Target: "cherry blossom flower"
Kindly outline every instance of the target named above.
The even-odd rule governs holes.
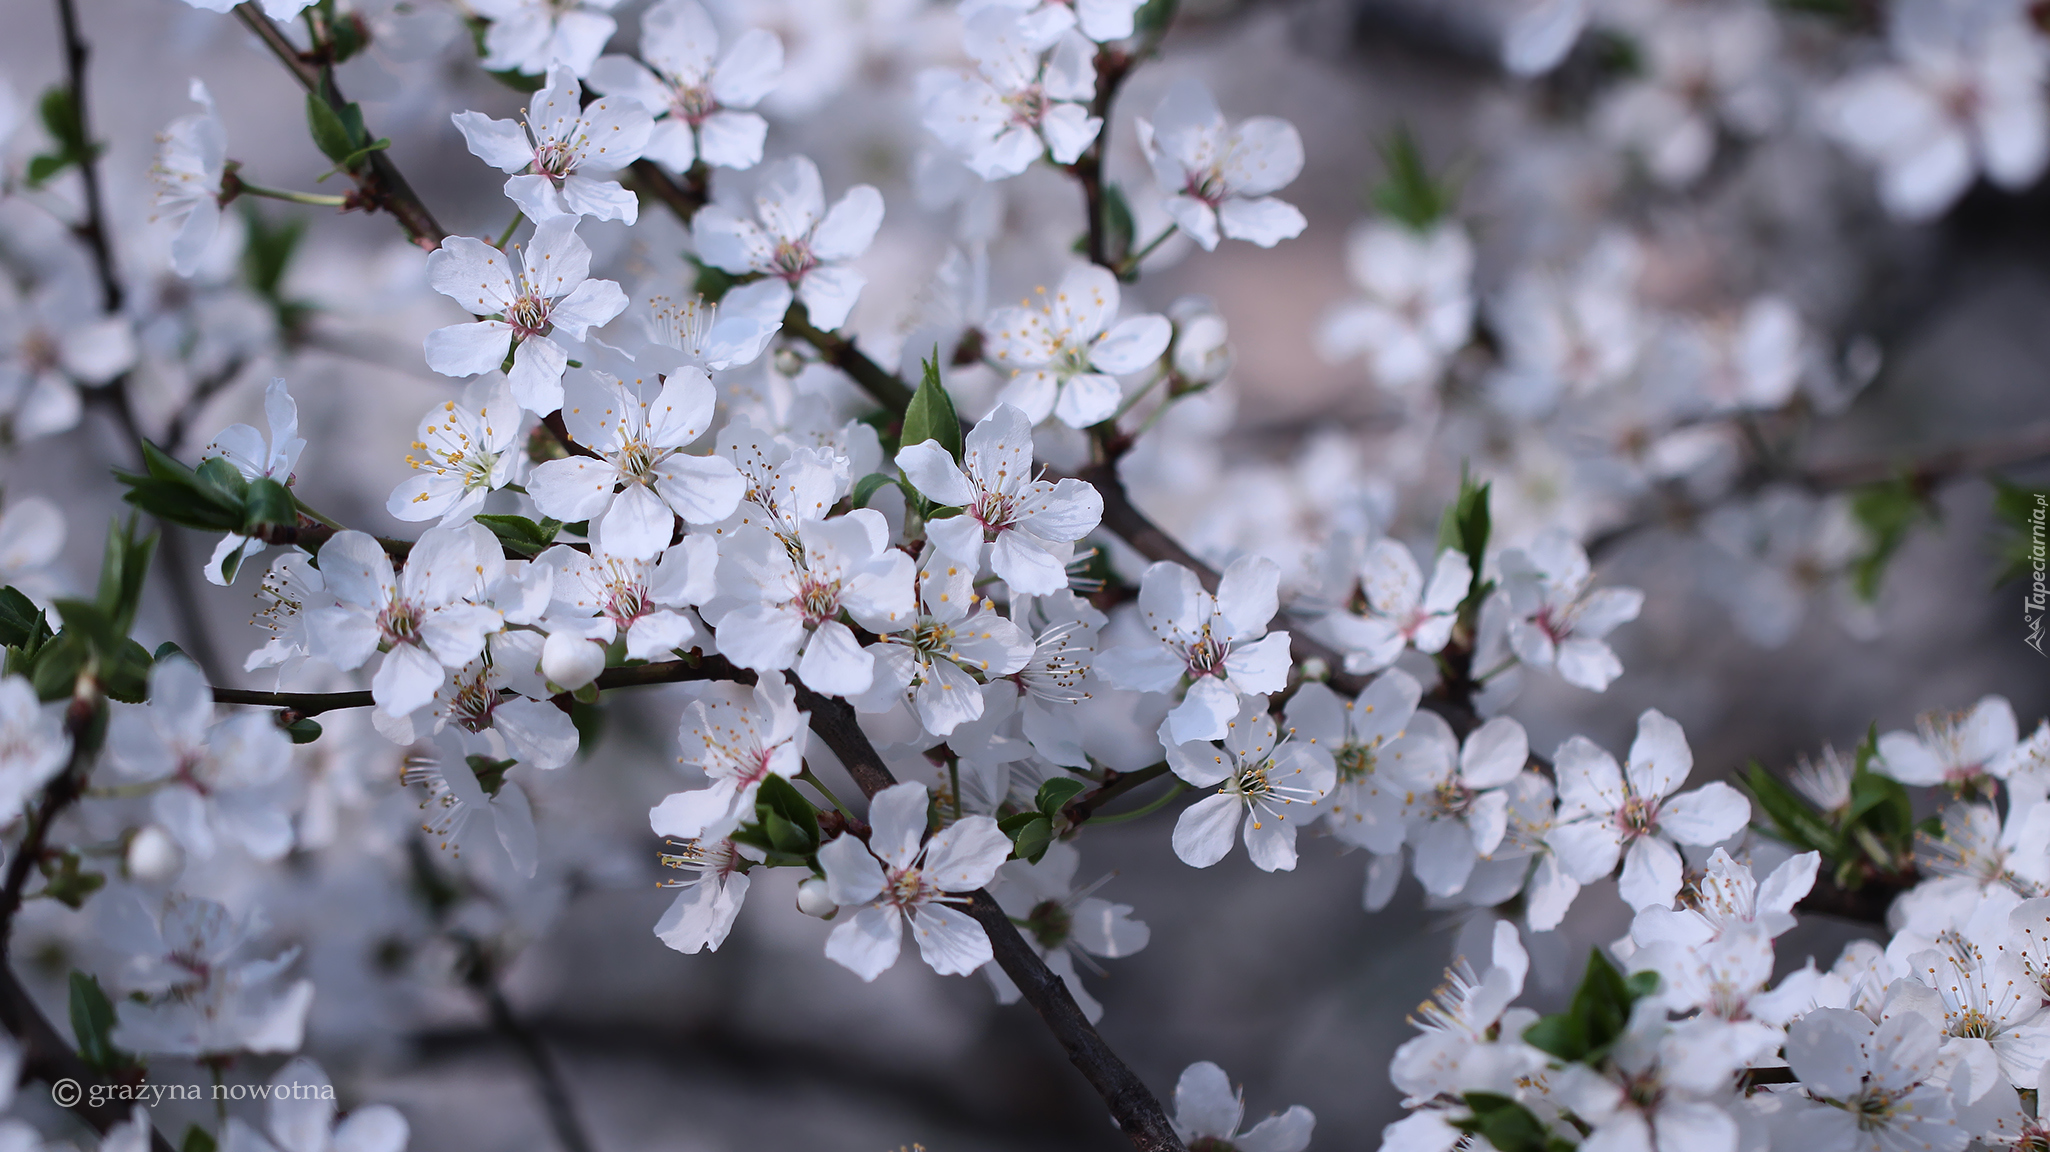
[[[1446,973],[1446,981],[1411,1021],[1422,1033],[1399,1046],[1390,1065],[1391,1081],[1412,1100],[1425,1101],[1441,1093],[1456,1094],[1509,1081],[1529,1067],[1528,1049],[1491,1043],[1491,1035],[1516,1036],[1536,1014],[1510,1006],[1522,992],[1530,962],[1513,923],[1497,921],[1492,931],[1490,964],[1480,976],[1463,956]]]
[[[382,649],[386,654],[371,684],[379,708],[392,718],[406,715],[429,703],[445,679],[444,667],[460,667],[482,652],[486,635],[501,626],[502,613],[470,601],[502,571],[504,563],[496,537],[474,522],[427,530],[411,550],[402,575],[395,575],[390,556],[371,535],[351,530],[336,533],[320,552],[324,588],[334,604],[306,611],[310,654],[345,671],[359,667]]]
[[[1621,663],[1604,639],[1616,626],[1636,618],[1643,604],[1643,592],[1633,588],[1590,588],[1593,577],[1585,550],[1564,531],[1551,530],[1540,535],[1527,549],[1512,549],[1501,554],[1502,579],[1512,607],[1508,638],[1517,656],[1526,666],[1554,669],[1565,682],[1593,691],[1603,691],[1622,671]]]
[[[677,845],[659,855],[659,862],[669,868],[693,875],[691,880],[664,881],[663,886],[677,888],[677,895],[655,926],[654,934],[672,949],[690,955],[708,949],[715,952],[728,936],[751,883],[747,870],[757,852],[728,839],[715,841],[693,840]]]
[[[748,169],[761,161],[768,122],[751,110],[772,92],[781,78],[784,64],[783,45],[774,33],[759,28],[749,29],[721,56],[717,30],[702,6],[693,0],[660,0],[641,17],[640,56],[647,63],[611,54],[596,61],[590,77],[593,88],[636,100],[658,119],[643,154],[673,172],[684,173],[696,162],[732,169]]]
[[[779,672],[764,673],[751,690],[736,684],[709,684],[685,709],[677,734],[682,749],[677,762],[700,770],[710,780],[708,788],[673,793],[650,811],[650,825],[657,835],[711,843],[724,838],[753,816],[755,797],[762,782],[771,775],[789,779],[802,772],[810,714],[797,709],[794,689]]]
[[[1975,1101],[1987,1086],[2006,1082],[2023,1089],[2038,1087],[2038,1076],[2050,1055],[2050,1019],[2044,1016],[2040,982],[2030,978],[2021,957],[2003,947],[1990,951],[1952,937],[1941,946],[1921,952],[1909,960],[1910,974],[1924,986],[1915,997],[1903,996],[1904,988],[1895,988],[1890,996],[1896,1009],[1917,1012],[1931,1020],[1946,1037],[1943,1049],[1970,1069]]]
[[[289,486],[306,441],[298,435],[298,409],[283,379],[273,379],[265,393],[265,412],[271,431],[268,448],[262,434],[247,424],[235,424],[223,430],[201,452],[201,460],[224,458],[246,479],[268,478]],[[217,544],[204,572],[208,581],[219,586],[231,585],[244,560],[265,550],[265,541],[228,532]]]
[[[780,314],[768,321],[724,310],[698,295],[677,304],[664,297],[650,298],[647,328],[650,344],[637,355],[636,363],[667,377],[683,367],[693,367],[707,373],[753,363],[782,325]]]
[[[1740,137],[1755,136],[1771,126],[1779,111],[1771,70],[1778,30],[1771,12],[1763,7],[1735,6],[1717,9],[1674,9],[1663,12],[1634,37],[1642,63],[1638,76],[1617,86],[1596,112],[1600,133],[1634,151],[1654,180],[1671,188],[1685,187],[1701,177],[1715,156],[1718,130],[1729,130]]]
[[[1205,740],[1167,745],[1168,765],[1177,777],[1197,787],[1216,787],[1218,791],[1183,810],[1171,840],[1177,857],[1196,868],[1210,867],[1227,855],[1238,838],[1241,822],[1249,859],[1263,871],[1287,871],[1295,868],[1297,830],[1319,816],[1318,806],[1335,784],[1336,773],[1330,753],[1322,747],[1284,736],[1277,740],[1277,727],[1258,698],[1250,698],[1227,726],[1221,749]]]
[[[450,733],[436,739],[429,752],[408,757],[400,780],[407,786],[421,785],[426,794],[419,807],[425,815],[420,831],[436,839],[439,848],[460,860],[467,852],[470,858],[505,863],[515,875],[531,879],[538,868],[538,842],[530,801],[518,782],[506,778],[506,764],[483,756],[465,754]]]
[[[719,652],[739,666],[765,672],[795,667],[800,678],[816,692],[851,696],[867,691],[874,681],[874,657],[840,618],[843,611],[867,630],[880,634],[910,627],[915,615],[914,564],[908,555],[887,545],[889,532],[880,514],[859,508],[844,516],[803,524],[792,547],[763,528],[751,527],[737,532],[723,545],[718,573],[719,596],[702,611],[714,628]]]
[[[926,521],[928,539],[941,551],[969,566],[970,575],[978,571],[987,542],[991,567],[1016,595],[1046,596],[1068,587],[1064,556],[1055,549],[1081,539],[1099,525],[1103,507],[1101,495],[1086,481],[1066,477],[1056,482],[1032,479],[1033,423],[1022,410],[1002,402],[969,432],[960,464],[935,440],[907,446],[899,451],[895,461],[913,487],[939,505],[962,508],[961,514]]]
[[[123,994],[116,998],[117,1022],[111,1037],[118,1046],[133,1052],[193,1057],[296,1051],[300,1046],[315,987],[309,979],[283,983],[283,974],[298,957],[295,947],[266,960],[242,958],[260,926],[253,917],[237,918],[215,901],[173,894],[153,910],[138,893],[111,893],[95,902],[99,937],[128,958],[114,979]]]
[[[490,23],[483,40],[485,70],[541,75],[559,62],[579,77],[587,73],[617,28],[616,20],[604,13],[617,6],[618,0],[473,0],[470,6]]]
[[[1244,1118],[1243,1092],[1234,1091],[1223,1069],[1208,1061],[1191,1064],[1182,1072],[1175,1089],[1173,1127],[1183,1143],[1192,1148],[1232,1148],[1260,1152],[1302,1152],[1310,1143],[1316,1118],[1308,1108],[1294,1104],[1284,1113],[1269,1116],[1242,1134],[1238,1130]]]
[[[1889,39],[1897,62],[1866,69],[1845,80],[1826,96],[1825,124],[1841,144],[1880,169],[1880,199],[1892,215],[1912,221],[1934,217],[1952,204],[1980,170],[2004,188],[2019,190],[2034,182],[2050,158],[2050,116],[2044,109],[2045,62],[2033,34],[2015,12],[1996,5],[1950,5],[1937,0],[1903,0],[1889,8]]]
[[[1115,686],[1139,691],[1170,692],[1185,680],[1189,686],[1182,700],[1169,714],[1162,734],[1168,745],[1222,739],[1240,708],[1242,696],[1264,696],[1284,688],[1290,665],[1288,632],[1266,632],[1278,606],[1279,567],[1266,558],[1250,556],[1234,561],[1221,576],[1216,595],[1206,592],[1190,570],[1167,560],[1150,565],[1142,579],[1138,606],[1152,640],[1120,645],[1100,654],[1096,672]]]
[[[220,201],[226,158],[226,136],[210,92],[200,80],[192,79],[188,96],[204,110],[175,120],[158,137],[158,149],[149,173],[154,187],[155,218],[176,224],[178,231],[171,245],[172,267],[181,276],[192,277],[218,231],[221,215]]]
[[[1382,221],[1358,224],[1347,241],[1347,270],[1364,294],[1328,312],[1316,335],[1318,352],[1333,364],[1364,356],[1372,379],[1387,390],[1399,392],[1435,383],[1449,358],[1468,342],[1476,309],[1471,285],[1474,257],[1471,241],[1457,224],[1441,223],[1424,232]]]
[[[108,385],[137,364],[139,349],[133,324],[127,316],[106,314],[98,291],[71,280],[59,280],[22,295],[12,284],[0,284],[0,410],[5,413],[0,432],[15,442],[25,442],[68,430],[77,425],[82,409],[81,388]]]
[[[372,1104],[354,1109],[338,1123],[334,1089],[320,1066],[302,1055],[284,1066],[269,1080],[265,1130],[260,1132],[237,1116],[228,1118],[223,1152],[404,1152],[411,1130],[402,1114],[390,1105]]]
[[[639,200],[608,175],[640,158],[654,125],[646,109],[629,97],[603,97],[583,106],[581,85],[569,69],[556,63],[548,68],[546,85],[532,96],[534,110],[522,110],[522,121],[495,120],[472,110],[451,117],[474,155],[509,175],[503,190],[527,218],[538,224],[564,215],[635,223]]]
[[[1507,717],[1494,717],[1471,733],[1460,748],[1456,762],[1449,756],[1413,755],[1390,759],[1387,784],[1368,802],[1397,807],[1408,828],[1406,839],[1413,847],[1413,867],[1418,878],[1433,896],[1451,896],[1463,889],[1478,860],[1496,851],[1507,831],[1509,798],[1504,788],[1519,776],[1529,758],[1528,739],[1521,725]]]
[[[684,451],[710,429],[717,395],[703,371],[685,368],[663,382],[658,392],[644,385],[631,387],[602,374],[585,370],[570,379],[564,397],[563,421],[574,441],[598,454],[594,457],[574,455],[536,465],[527,487],[541,513],[565,521],[590,520],[614,553],[632,558],[653,558],[673,542],[677,517],[691,524],[710,524],[730,516],[744,491],[745,483],[727,459]]]
[[[885,636],[873,650],[875,662],[874,682],[865,699],[856,703],[865,710],[881,711],[908,698],[923,728],[934,736],[950,736],[959,725],[981,717],[984,704],[980,683],[1020,672],[1034,653],[1035,643],[990,601],[976,596],[973,570],[932,549],[917,574],[917,618],[900,632]]]
[[[1559,791],[1558,822],[1547,837],[1566,871],[1582,885],[1608,876],[1622,857],[1621,896],[1634,909],[1671,905],[1682,881],[1682,861],[1675,844],[1711,846],[1740,831],[1750,819],[1750,803],[1731,786],[1716,780],[1683,795],[1673,795],[1692,769],[1692,754],[1680,725],[1653,709],[1642,713],[1626,767],[1620,768],[1611,755],[1584,737],[1574,736],[1559,748],[1554,758]]]
[[[62,770],[71,757],[72,740],[65,727],[61,706],[44,707],[27,677],[12,675],[0,679],[0,823],[9,823],[22,812],[28,798]]]
[[[148,703],[115,706],[107,738],[108,759],[118,775],[131,782],[160,784],[151,795],[151,813],[192,858],[212,857],[222,841],[238,846],[260,861],[277,861],[293,846],[293,831],[286,805],[290,769],[290,741],[269,715],[255,711],[239,712],[216,724],[213,692],[199,668],[189,660],[175,657],[158,662],[150,671]]]
[[[1579,38],[1593,7],[1591,0],[1516,0],[1504,30],[1501,51],[1503,66],[1516,76],[1538,76],[1550,71],[1563,61]]]
[[[1449,639],[1460,606],[1469,593],[1473,576],[1470,564],[1463,554],[1448,548],[1439,553],[1428,585],[1409,547],[1384,537],[1368,547],[1357,576],[1368,611],[1361,615],[1335,611],[1322,616],[1318,626],[1345,655],[1344,671],[1358,675],[1390,666],[1408,646],[1430,655],[1443,649]]]
[[[1014,378],[1001,393],[1001,401],[1019,408],[1035,426],[1053,414],[1071,427],[1084,428],[1110,418],[1123,396],[1115,376],[1138,372],[1159,359],[1169,345],[1173,328],[1164,316],[1148,314],[1115,322],[1121,300],[1115,276],[1101,266],[1087,265],[1071,269],[1041,308],[1027,304],[995,311],[988,319],[989,355],[999,368],[1011,368]]]
[[[2010,766],[2009,754],[2019,743],[2018,726],[2010,703],[2000,696],[1985,696],[1969,712],[1925,714],[1917,719],[1918,732],[1892,731],[1880,736],[1874,769],[1910,785],[1966,787],[1985,775],[2004,780]]]
[[[988,181],[1018,175],[1043,155],[1060,165],[1072,164],[1098,136],[1103,122],[1088,111],[1097,91],[1093,46],[1081,36],[1001,6],[989,6],[967,20],[965,47],[979,65],[979,76],[935,68],[919,74],[918,95],[926,127],[945,145],[961,155],[969,168]]]
[[[432,286],[483,319],[438,329],[426,338],[427,366],[447,376],[466,376],[501,368],[510,349],[514,357],[509,376],[514,396],[523,408],[542,416],[562,406],[562,379],[570,355],[554,337],[556,332],[581,341],[589,328],[607,323],[624,311],[628,300],[615,282],[589,279],[590,248],[574,233],[580,217],[564,215],[539,223],[528,245],[508,254],[472,237],[449,237],[428,259],[428,274]]]
[[[795,156],[764,166],[755,200],[759,224],[716,202],[698,210],[691,224],[698,255],[707,263],[735,275],[761,275],[759,297],[750,299],[748,311],[760,316],[781,316],[793,298],[806,306],[810,323],[825,331],[844,325],[867,279],[847,264],[870,248],[885,210],[881,195],[871,184],[854,185],[828,210],[817,168],[807,157]]]
[[[988,816],[967,816],[926,838],[928,794],[924,785],[909,781],[883,789],[873,797],[868,820],[873,829],[868,843],[844,833],[819,848],[818,857],[832,902],[855,912],[829,935],[825,955],[869,982],[897,961],[904,923],[908,921],[923,960],[941,975],[966,975],[993,959],[989,940],[981,925],[954,906],[991,881],[1013,845]]]
[[[509,381],[502,374],[491,373],[467,385],[461,402],[449,401],[422,418],[412,448],[421,456],[407,455],[406,462],[416,473],[395,488],[387,501],[387,512],[397,519],[412,522],[435,520],[445,524],[463,522],[480,510],[490,493],[522,479],[527,457],[519,449],[528,424],[524,411],[513,396]]]
[[[1773,1128],[1792,1147],[1879,1152],[1910,1147],[1939,1152],[1960,1152],[1969,1141],[1969,1133],[1955,1124],[1953,1097],[1938,1057],[1939,1033],[1926,1019],[1912,1012],[1894,1013],[1878,1023],[1862,1013],[1839,1008],[1818,1008],[1792,1024],[1786,1044],[1786,1059],[1813,1099],[1788,1098]]]
[[[628,660],[658,660],[690,645],[699,633],[685,609],[710,599],[716,589],[717,545],[710,537],[692,536],[666,549],[654,561],[612,552],[601,533],[587,553],[565,546],[550,547],[535,560],[555,568],[554,599],[544,626],[551,636],[569,632],[604,647],[623,637]]]
[[[1076,26],[1092,41],[1103,43],[1125,39],[1133,35],[1135,29],[1134,16],[1145,0],[1039,0],[967,0],[959,7],[963,20],[972,20],[983,12],[995,9],[1009,9],[1032,21],[1062,28]]]
[[[1392,771],[1396,764],[1421,759],[1429,764],[1404,770],[1405,775],[1432,775],[1457,745],[1450,732],[1416,709],[1424,691],[1416,679],[1400,669],[1390,669],[1371,681],[1355,700],[1345,700],[1323,683],[1303,683],[1289,701],[1284,715],[1296,738],[1326,750],[1335,764],[1335,785],[1321,806],[1331,833],[1345,843],[1384,855],[1398,851],[1406,839],[1406,825],[1399,808],[1381,803],[1380,794],[1400,787]]]
[[[1101,1020],[1103,1006],[1086,990],[1074,968],[1078,962],[1100,973],[1091,957],[1110,959],[1129,956],[1145,948],[1151,937],[1147,924],[1131,918],[1133,907],[1093,896],[1102,881],[1077,889],[1074,880],[1080,861],[1078,850],[1069,842],[1056,840],[1037,863],[1011,859],[1000,866],[988,887],[991,895],[1011,918],[1022,925],[1024,939],[1062,979],[1091,1023]],[[1022,993],[995,964],[983,967],[1001,1004],[1015,1003]]]
[[[1243,239],[1265,248],[1300,234],[1308,222],[1294,206],[1266,194],[1288,185],[1302,171],[1303,153],[1301,138],[1292,124],[1274,117],[1253,117],[1232,129],[1207,88],[1198,81],[1187,78],[1169,89],[1150,120],[1136,120],[1136,132],[1166,199],[1164,207],[1177,226],[1205,250],[1213,250],[1221,237]]]

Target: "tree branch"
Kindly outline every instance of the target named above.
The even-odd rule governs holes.
[[[91,1088],[112,1085],[116,1082],[87,1064],[48,1020],[16,976],[11,963],[12,927],[23,902],[30,872],[43,860],[53,822],[83,794],[104,724],[104,704],[95,685],[87,684],[71,700],[64,725],[73,742],[72,756],[63,770],[46,785],[27,819],[25,835],[10,860],[0,890],[0,1024],[25,1048],[23,1075],[54,1085],[67,1079],[84,1088],[67,1108],[102,1134],[132,1118],[127,1101],[95,1096]],[[152,1152],[172,1152],[170,1141],[151,1127]]]
[[[996,962],[1041,1017],[1072,1062],[1104,1100],[1116,1122],[1139,1152],[1183,1152],[1183,1146],[1156,1097],[1104,1041],[1079,1007],[1063,981],[1026,942],[1008,916],[985,890],[974,891],[965,911],[986,930]],[[798,681],[796,702],[811,713],[811,728],[837,756],[866,796],[871,797],[896,781],[861,728],[852,706],[842,699],[820,695]]]
[[[383,150],[371,151],[356,171],[350,173],[365,207],[387,211],[400,225],[411,242],[427,250],[437,249],[447,234]],[[301,54],[254,2],[244,2],[236,6],[235,15],[251,30],[309,92],[316,93],[339,113],[347,106],[333,80],[332,63],[318,52]]]

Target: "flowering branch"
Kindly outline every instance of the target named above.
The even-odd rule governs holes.
[[[1011,919],[986,890],[977,889],[964,910],[984,928],[997,963],[1035,1009],[1068,1056],[1110,1108],[1114,1120],[1139,1152],[1182,1152],[1183,1146],[1156,1097],[1103,1039],[1076,1002],[1066,984],[1026,942]],[[853,707],[842,699],[821,695],[799,682],[796,703],[811,713],[811,729],[825,742],[866,795],[872,797],[897,782],[861,728]]]

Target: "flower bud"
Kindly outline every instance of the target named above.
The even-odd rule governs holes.
[[[542,672],[548,681],[561,690],[573,692],[591,683],[605,669],[606,655],[603,645],[570,633],[558,632],[549,635],[544,644],[541,659]]]
[[[824,920],[831,920],[837,915],[838,907],[828,894],[828,887],[826,881],[816,876],[805,880],[799,885],[796,901],[798,909],[804,914]]]
[[[182,853],[177,843],[163,828],[153,824],[139,829],[129,841],[125,859],[126,870],[131,877],[146,882],[163,882],[175,876],[182,864]]]

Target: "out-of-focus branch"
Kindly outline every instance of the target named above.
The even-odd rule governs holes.
[[[486,1006],[493,1028],[513,1044],[529,1067],[540,1090],[544,1111],[558,1141],[566,1152],[594,1152],[594,1146],[576,1110],[562,1069],[537,1033],[520,1020],[505,997],[488,960],[480,954],[472,957],[467,980]]]
[[[106,213],[89,112],[87,76],[90,51],[79,29],[74,0],[57,0],[60,28],[64,38],[68,88],[83,153],[77,159],[85,195],[85,215],[73,228],[92,253],[103,309],[111,315],[121,312],[126,294],[113,262],[111,231]],[[212,671],[219,666],[218,655],[207,630],[182,539],[166,524],[160,538],[163,578],[172,597],[188,652],[204,670]],[[141,437],[128,390],[130,375],[125,372],[102,388],[87,394],[110,406],[130,451],[139,451]]]
[[[45,786],[27,817],[23,839],[10,860],[0,890],[0,1025],[24,1047],[23,1075],[54,1085],[67,1079],[88,1090],[78,1093],[68,1109],[102,1134],[132,1118],[127,1102],[89,1089],[114,1082],[85,1062],[43,1014],[15,974],[11,962],[12,929],[32,870],[43,860],[53,822],[81,796],[98,747],[104,707],[96,686],[84,680],[69,704],[64,725],[73,742],[73,754],[64,769]],[[150,1133],[152,1152],[173,1152],[171,1143],[152,1127]]]
[[[688,227],[697,210],[708,201],[708,173],[702,161],[696,164],[681,182],[672,177],[653,161],[641,158],[631,165],[636,187],[662,201],[684,226]]]
[[[787,312],[784,321],[784,331],[808,343],[819,352],[825,361],[844,372],[875,400],[894,413],[901,415],[907,408],[914,393],[912,388],[894,374],[884,369],[860,351],[852,340],[835,332],[820,331],[811,324],[804,304],[794,302]]]
[[[361,202],[368,208],[385,210],[396,219],[412,243],[430,250],[437,248],[447,234],[383,150],[369,152],[358,171],[352,173]],[[234,9],[237,16],[288,69],[304,88],[326,100],[339,113],[347,106],[334,82],[331,62],[314,53],[301,53],[255,3],[243,2]]]

